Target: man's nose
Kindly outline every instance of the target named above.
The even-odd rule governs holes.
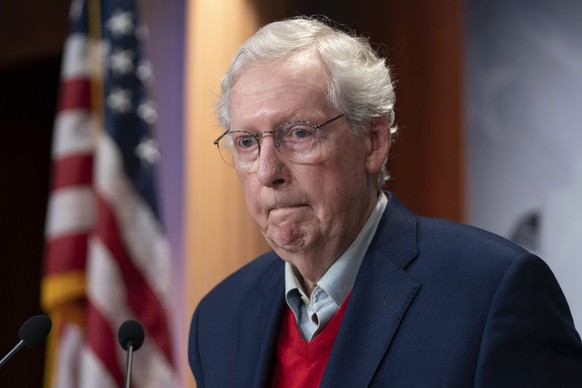
[[[284,176],[285,164],[282,159],[284,158],[277,148],[272,134],[267,134],[262,136],[259,149],[259,154],[257,160],[257,166],[256,175],[260,182],[265,186],[271,187],[282,184],[285,181]]]

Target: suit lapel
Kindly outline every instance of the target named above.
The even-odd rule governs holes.
[[[237,360],[237,387],[263,387],[267,385],[267,380],[272,367],[274,350],[280,321],[285,303],[284,298],[284,275],[283,262],[277,257],[270,270],[266,272],[261,283],[257,285],[256,296],[241,311],[241,323],[239,327],[239,337]]]
[[[416,217],[409,212],[392,197],[379,225],[378,229],[365,257],[355,282],[348,305],[321,383],[321,387],[350,386],[368,386],[372,379],[396,332],[407,309],[421,286],[419,282],[406,272],[405,268],[418,254],[416,239]]]

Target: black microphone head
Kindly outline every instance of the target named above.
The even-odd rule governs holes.
[[[51,319],[46,315],[36,315],[26,320],[21,326],[18,333],[22,341],[29,347],[34,346],[41,342],[47,337],[50,332],[52,325]]]
[[[120,327],[118,333],[118,338],[119,342],[123,349],[127,351],[129,346],[131,345],[134,351],[138,350],[142,345],[144,341],[145,336],[143,327],[138,321],[132,320],[126,320]]]

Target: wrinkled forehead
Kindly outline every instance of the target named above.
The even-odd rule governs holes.
[[[296,81],[307,80],[312,76],[316,76],[319,82],[327,88],[329,84],[329,73],[327,68],[318,53],[312,49],[304,49],[298,51],[292,52],[285,56],[269,59],[263,59],[251,61],[242,66],[234,76],[231,85],[231,90],[234,89],[241,79],[258,73],[265,83],[271,82],[278,78],[284,77],[286,81]]]
[[[280,120],[285,119],[291,120],[298,118],[303,111],[322,111],[328,108],[327,95],[328,95],[329,79],[327,72],[320,59],[316,56],[303,53],[279,60],[273,61],[262,61],[249,64],[241,70],[231,88],[229,109],[231,120],[237,121],[250,115],[263,115],[276,114]]]

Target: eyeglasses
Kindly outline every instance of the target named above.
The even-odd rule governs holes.
[[[262,137],[266,134],[272,134],[274,144],[276,148],[284,157],[293,162],[304,164],[312,164],[317,162],[321,155],[318,134],[318,130],[344,116],[343,113],[317,125],[307,121],[293,121],[284,123],[269,131],[255,132],[236,130],[226,130],[219,138],[214,141],[225,164],[238,169],[249,170],[253,169],[260,154]]]

